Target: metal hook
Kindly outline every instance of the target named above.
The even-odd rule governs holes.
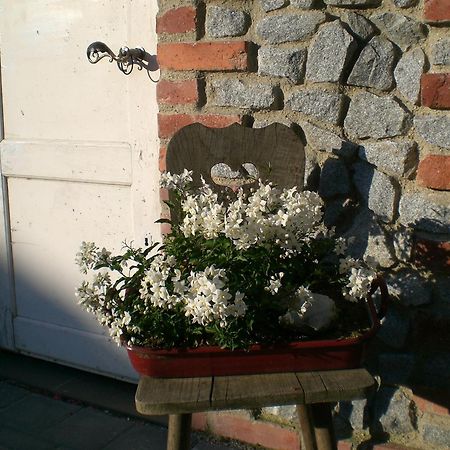
[[[151,80],[155,82],[150,75],[150,70],[158,70],[153,61],[151,60],[152,56],[146,53],[145,49],[142,47],[129,49],[131,48],[125,46],[120,48],[117,56],[105,43],[97,41],[89,45],[87,49],[87,57],[90,63],[95,64],[102,59],[106,57],[110,57],[110,62],[116,61],[119,70],[126,75],[131,74],[135,64],[137,65],[139,70],[146,69]]]

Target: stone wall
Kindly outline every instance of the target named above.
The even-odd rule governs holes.
[[[371,350],[368,367],[381,381],[380,389],[371,400],[338,405],[335,426],[348,449],[350,440],[386,440],[404,442],[407,448],[449,448],[450,433],[447,399],[435,392],[450,386],[450,153],[450,0],[161,0],[157,26],[159,37],[158,57],[161,70],[161,80],[158,85],[161,167],[163,171],[165,146],[172,135],[182,126],[195,122],[222,128],[236,121],[257,128],[277,121],[291,126],[305,142],[307,155],[306,186],[319,192],[326,202],[325,220],[342,234],[356,237],[352,249],[355,256],[373,256],[385,274],[395,301]],[[289,423],[294,410],[287,408],[275,408],[258,412],[262,418]]]

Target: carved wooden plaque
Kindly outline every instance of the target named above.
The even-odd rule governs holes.
[[[204,177],[205,181],[212,186],[215,184],[236,187],[252,183],[255,178],[261,178],[263,182],[269,180],[281,187],[303,186],[305,157],[303,144],[297,135],[287,126],[277,123],[259,129],[247,128],[236,123],[226,128],[209,128],[197,123],[183,128],[176,133],[168,145],[166,161],[167,171],[174,173],[180,173],[185,169],[194,170],[194,184],[200,184],[200,174]]]

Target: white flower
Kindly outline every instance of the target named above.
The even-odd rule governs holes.
[[[347,249],[347,243],[345,239],[341,237],[337,239],[336,240],[335,249],[335,253],[338,255],[343,255]]]
[[[265,287],[265,290],[270,292],[273,296],[274,295],[279,292],[278,291],[282,285],[281,280],[283,278],[284,274],[283,272],[280,272],[276,275],[272,275],[269,281],[269,285]]]
[[[79,251],[76,255],[75,262],[79,266],[82,273],[86,274],[88,270],[93,268],[97,261],[97,254],[98,248],[94,242],[87,242],[83,241]]]
[[[184,190],[192,181],[192,176],[193,172],[186,169],[185,168],[182,174],[172,174],[169,172],[161,174],[160,181],[160,186],[169,190]]]

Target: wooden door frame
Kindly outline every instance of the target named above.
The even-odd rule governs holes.
[[[2,171],[1,151],[0,153],[0,348],[5,348],[11,350],[15,350],[13,324],[13,318],[15,314],[15,302],[12,263],[12,258],[8,197],[7,180]],[[4,139],[3,100],[2,92],[1,69],[0,63],[0,144]]]

